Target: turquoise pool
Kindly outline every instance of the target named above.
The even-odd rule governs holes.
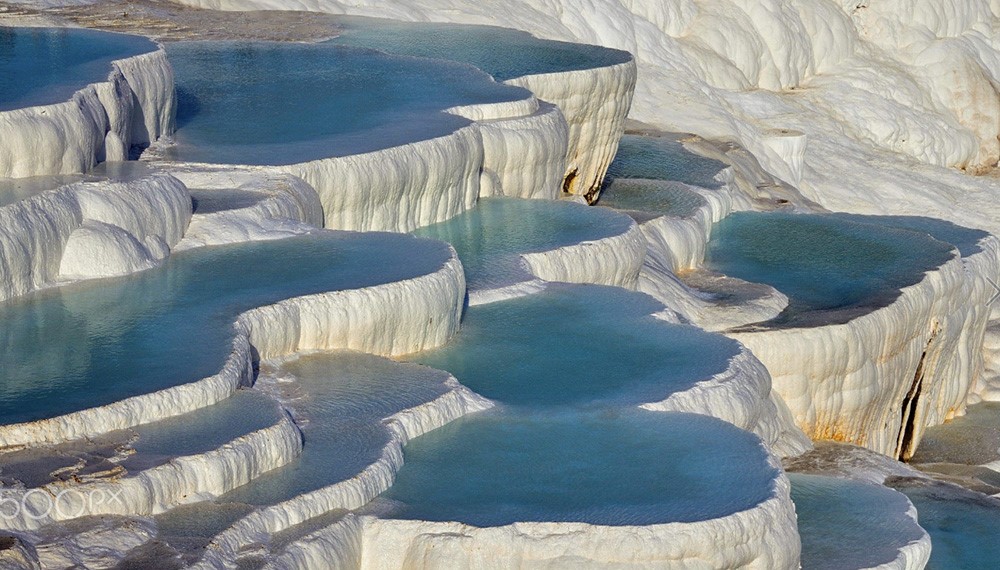
[[[0,319],[5,325],[0,331],[0,416],[6,424],[50,417],[201,379],[217,372],[230,350],[233,321],[241,311],[300,295],[375,285],[414,277],[436,270],[451,256],[446,244],[395,234],[322,232],[275,241],[196,249],[171,256],[164,265],[129,277],[86,282],[44,291],[0,305]]]
[[[705,266],[714,271],[749,281],[771,285],[789,297],[789,308],[775,320],[776,324],[798,324],[809,318],[806,312],[825,311],[823,318],[830,322],[849,319],[860,311],[869,311],[892,302],[902,288],[919,282],[927,271],[935,269],[953,257],[953,250],[950,244],[934,239],[927,233],[893,225],[883,219],[834,215],[804,215],[784,213],[737,212],[715,225],[706,253]]]
[[[684,147],[677,137],[667,136],[658,137],[638,135],[624,135],[620,141],[618,151],[607,173],[608,180],[627,178],[675,181],[710,189],[718,188],[721,184],[714,177],[727,167],[724,163],[692,153]]]
[[[800,537],[802,541],[802,568],[806,570],[850,570],[873,567],[892,562],[898,554],[899,549],[921,538],[922,534],[918,524],[907,516],[910,505],[905,496],[891,489],[870,483],[832,477],[791,473],[789,477],[792,483],[792,498],[795,503]]]
[[[596,46],[539,39],[525,32],[500,27],[431,23],[401,22],[377,19],[345,17],[337,20],[341,30],[334,42],[341,45],[369,48],[396,54],[456,61],[470,64],[490,74],[499,81],[529,75],[589,69],[625,63],[632,59],[628,52]]]
[[[532,278],[526,266],[521,263],[520,254],[552,250],[590,240],[597,240],[625,233],[633,222],[626,216],[605,210],[567,202],[505,198],[486,198],[479,201],[477,207],[447,221],[417,230],[414,235],[447,241],[454,246],[463,264],[470,289],[484,289],[506,285]]]
[[[168,57],[174,67],[178,98],[177,130],[174,145],[165,149],[166,158],[195,162],[280,165],[371,151],[446,135],[470,122],[442,111],[453,106],[519,100],[529,96],[527,91],[493,82],[488,75],[472,67],[451,62],[403,57],[326,42],[315,44],[260,42],[181,42],[167,45]]]
[[[405,462],[394,485],[380,499],[391,518],[461,522],[482,527],[529,521],[554,522],[568,521],[617,526],[702,521],[750,509],[770,497],[778,470],[769,464],[766,452],[755,436],[714,418],[693,414],[646,412],[640,410],[608,411],[586,415],[545,412],[526,414],[500,410],[466,417],[411,442],[404,450]]]
[[[599,205],[619,210],[640,212],[662,216],[667,216],[684,218],[692,215],[706,205],[706,199],[675,182],[655,180],[621,178],[613,180],[602,189],[599,200]]]
[[[0,82],[0,111],[32,106],[57,103],[69,100],[75,92],[89,84],[106,80],[112,69],[112,61],[157,50],[155,43],[144,37],[71,28],[0,27],[0,74],[5,80]]]
[[[506,404],[533,407],[603,407],[660,401],[673,394],[726,369],[731,358],[740,351],[737,342],[690,326],[670,324],[649,316],[663,307],[647,295],[610,287],[571,285],[551,285],[542,293],[468,308],[459,334],[446,347],[413,355],[412,360],[453,373],[465,386],[480,394]]]
[[[331,351],[300,356],[282,365],[277,372],[288,405],[293,411],[293,416],[302,429],[304,444],[302,455],[290,464],[265,474],[258,479],[220,498],[219,502],[270,505],[351,478],[379,458],[390,436],[383,420],[398,412],[428,402],[444,394],[448,389],[443,383],[448,377],[447,373],[412,364],[400,363],[376,356],[346,351]]]

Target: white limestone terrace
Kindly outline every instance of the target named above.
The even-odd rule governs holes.
[[[232,417],[237,413],[247,423],[247,415],[262,411],[262,406],[248,405],[247,399],[235,396],[216,406],[228,408],[223,412],[210,408],[201,415],[181,416],[161,423],[174,425],[163,426],[153,423],[138,430],[136,448],[128,447],[121,451],[135,450],[136,454],[121,461],[111,461],[111,473],[89,473],[81,469],[65,480],[45,482],[35,487],[13,486],[0,490],[5,502],[15,501],[20,505],[19,514],[5,517],[4,526],[11,530],[34,531],[56,522],[97,515],[149,516],[186,503],[204,500],[250,482],[265,473],[289,463],[301,453],[302,441],[299,431],[283,411],[277,410],[252,418],[253,428],[243,434],[239,429],[242,425]],[[18,477],[17,455],[5,469],[11,478]],[[43,454],[30,466],[38,469],[52,459]],[[195,439],[155,441],[171,435]],[[189,422],[179,428],[176,422]]]
[[[795,414],[797,423],[814,439],[835,439],[852,442],[894,457],[908,458],[917,448],[925,428],[961,415],[983,372],[982,340],[990,310],[987,304],[992,290],[985,278],[998,268],[998,243],[996,237],[925,218],[876,218],[833,216],[833,220],[876,225],[883,240],[900,231],[907,257],[913,255],[912,243],[927,242],[919,252],[931,262],[934,250],[950,253],[938,268],[926,267],[926,273],[899,280],[901,275],[886,275],[885,287],[904,287],[886,297],[877,295],[848,310],[805,312],[797,316],[794,308],[768,325],[731,330],[729,335],[747,345],[769,368],[775,387]],[[826,261],[837,268],[836,253],[823,253],[820,246],[809,263]],[[795,302],[795,292],[773,280],[769,282],[786,290]],[[884,267],[898,263],[889,256]],[[786,275],[796,275],[793,264]]]
[[[146,38],[80,29],[3,27],[0,31],[12,45],[11,57],[5,58],[2,73],[18,81],[5,81],[0,100],[0,177],[13,178],[86,172],[101,161],[128,159],[133,145],[143,146],[173,132],[175,104],[172,70],[162,49]]]
[[[792,449],[809,443],[769,402],[766,372],[748,354],[730,354],[727,340],[661,321],[646,314],[661,306],[643,295],[607,287],[548,285],[552,291],[471,308],[454,344],[409,358],[448,369],[504,407],[497,412],[458,420],[406,445],[409,435],[394,444],[389,459],[363,469],[353,478],[337,481],[360,470],[354,466],[357,451],[332,451],[357,445],[355,436],[337,438],[327,427],[351,424],[364,441],[366,431],[351,418],[386,406],[360,403],[383,391],[366,388],[372,382],[403,383],[402,395],[412,380],[394,379],[407,368],[362,355],[311,354],[282,362],[276,384],[302,420],[306,441],[302,463],[273,472],[219,500],[270,504],[241,519],[211,541],[197,567],[231,568],[253,563],[272,567],[394,567],[417,562],[426,565],[483,564],[488,551],[506,564],[555,556],[552,560],[589,564],[708,558],[717,563],[750,567],[796,567],[798,547],[787,483],[769,447]],[[392,512],[396,472],[406,473],[414,445],[418,456],[429,453],[471,463],[429,477],[448,488],[453,500],[439,501],[441,490],[425,496],[426,505],[450,505],[482,516],[503,512],[465,500],[467,493],[503,496],[504,490],[540,467],[558,500],[511,509],[500,517],[515,517],[508,522],[431,518],[417,512],[397,518]],[[609,442],[649,442],[651,438],[672,449],[653,452],[657,456],[701,455],[697,460],[662,463],[684,472],[689,464],[709,477],[684,478],[699,483],[687,491],[717,495],[720,489],[740,489],[739,496],[707,506],[673,484],[677,478],[646,469],[646,443],[624,459],[621,445]],[[573,468],[573,478],[583,473],[596,473],[589,483],[600,488],[615,487],[598,482],[614,448],[614,465],[627,465],[647,474],[628,478],[644,482],[628,488],[647,497],[638,507],[633,498],[609,497],[606,505],[575,485],[566,486],[566,466],[594,463],[584,469]],[[500,485],[482,480],[492,470],[500,448],[514,446],[523,452],[499,451],[501,456],[512,458],[506,473],[519,475]],[[526,352],[510,342],[529,342],[545,358],[526,359],[518,374],[506,354]],[[676,410],[719,415],[753,429],[765,440],[710,417],[678,413]],[[634,404],[675,391],[676,395],[651,408],[660,411],[637,411]],[[596,335],[617,341],[615,348],[589,346],[577,339]],[[700,372],[722,371],[707,382],[688,382],[673,377],[700,377]],[[570,314],[577,334],[570,336],[555,323]],[[592,325],[619,321],[632,331],[627,338],[613,325],[607,330]],[[544,347],[549,341],[574,351],[571,356]],[[579,445],[583,432],[597,438],[593,448]],[[319,393],[337,397],[321,407],[314,403]],[[367,465],[376,446],[367,445],[360,465]],[[624,365],[615,382],[604,371]],[[667,486],[645,489],[649,476]],[[621,351],[640,351],[639,358],[619,358]],[[739,484],[724,484],[716,478],[737,477]],[[344,511],[365,507],[362,518]],[[410,485],[403,495],[424,496]],[[388,490],[384,498],[365,508],[376,495]],[[205,506],[201,516],[212,519],[212,506]],[[313,430],[313,455],[309,462],[310,430]],[[456,531],[468,538],[452,544]],[[541,410],[534,421],[527,408]],[[623,406],[632,412],[605,412]]]
[[[305,443],[301,457],[283,469],[276,470],[231,493],[219,497],[216,502],[192,507],[208,514],[231,505],[253,505],[252,511],[212,538],[198,566],[204,567],[231,567],[244,561],[276,554],[297,526],[327,514],[360,507],[390,486],[402,462],[403,446],[411,439],[465,415],[493,407],[489,401],[469,391],[447,373],[415,365],[398,363],[369,355],[344,351],[311,353],[268,363],[263,383],[289,407],[303,433]],[[247,548],[256,544],[263,548]]]
[[[801,188],[811,198],[832,210],[867,213],[932,216],[992,231],[998,230],[995,198],[1000,187],[995,179],[967,176],[947,166],[980,173],[994,167],[1000,154],[1000,97],[996,96],[999,10],[991,0],[918,0],[876,0],[864,3],[813,0],[746,2],[742,0],[647,2],[603,0],[573,4],[516,0],[498,8],[467,0],[410,0],[351,2],[336,0],[180,0],[180,4],[227,10],[289,9],[393,18],[401,20],[500,25],[528,31],[544,38],[592,43],[635,53],[640,74],[632,117],[660,128],[737,142],[754,154],[766,169],[794,184],[795,164],[801,164]],[[802,153],[797,158],[780,150]]]
[[[155,146],[146,156],[210,162],[272,164],[302,178],[316,188],[324,205],[326,228],[405,231],[447,219],[471,207],[480,195],[556,198],[567,175],[567,152],[577,161],[590,159],[584,155],[580,123],[612,123],[611,132],[585,136],[602,138],[609,161],[627,110],[631,83],[614,72],[601,90],[585,85],[588,97],[569,97],[571,104],[584,107],[568,117],[559,107],[539,102],[529,91],[500,85],[464,64],[407,56],[390,56],[338,44],[339,39],[316,45],[256,44],[252,56],[239,67],[243,74],[254,72],[266,89],[230,90],[220,97],[217,86],[226,76],[224,57],[240,57],[231,44],[176,44],[168,47],[177,70],[181,97],[176,144]],[[261,113],[267,120],[255,123],[242,116],[291,85],[297,86],[291,96],[316,109],[293,108],[284,119]],[[520,38],[539,54],[566,49],[503,29],[501,38],[491,38],[474,26],[451,33],[467,42]],[[626,53],[592,48],[586,63],[593,66],[608,60],[619,66],[632,62]],[[395,78],[389,84],[363,70],[373,67]],[[341,114],[345,103],[359,109],[348,121]],[[401,33],[394,37],[410,38],[396,47],[400,50],[421,40]],[[344,75],[357,76],[359,83],[328,81]],[[609,96],[622,103],[617,107],[604,104]],[[286,58],[294,52],[296,65],[288,67]],[[303,79],[306,67],[317,71]],[[376,24],[365,21],[363,30]]]
[[[155,145],[144,157],[191,162],[268,165],[299,176],[316,188],[324,205],[327,228],[406,231],[449,218],[471,207],[480,195],[557,198],[564,189],[597,187],[618,142],[634,83],[634,67],[627,52],[542,41],[514,31],[475,27],[447,27],[441,30],[373,21],[340,23],[342,36],[319,44],[241,44],[242,53],[232,43],[180,43],[167,45],[177,73],[180,103],[175,143]],[[498,84],[466,63],[448,63],[445,59],[479,62],[457,51],[448,56],[449,41],[482,50],[504,43],[505,50],[489,49],[499,61],[525,69],[544,69],[550,77],[539,84],[558,83],[553,105],[541,102],[526,89]],[[248,121],[245,115],[277,98],[295,97],[299,105],[262,114],[267,121]],[[240,62],[241,80],[222,93],[216,86],[227,73],[223,61],[233,61],[252,53]],[[420,41],[440,37],[440,46],[423,57]],[[556,71],[561,68],[568,75],[583,73],[589,77],[578,85]],[[330,82],[332,77],[357,76],[357,82]],[[344,104],[356,109],[350,117],[343,116]],[[384,48],[395,55],[370,51],[367,47]],[[606,76],[595,86],[590,75]],[[393,76],[393,82],[382,81],[383,74]],[[571,92],[560,92],[568,80]]]
[[[663,321],[664,306],[646,295],[614,287],[572,284],[548,283],[543,292],[467,308],[460,334],[448,345],[406,358],[450,372],[476,393],[511,406],[542,405],[552,408],[620,405],[639,406],[648,410],[699,413],[714,416],[759,435],[766,445],[780,455],[796,455],[809,448],[809,442],[795,426],[783,404],[773,396],[768,375],[759,362],[739,344],[691,326]],[[511,360],[509,354],[535,354],[531,359]]]
[[[342,17],[337,19],[341,29],[335,41],[340,44],[368,47],[401,54],[459,61],[473,65],[488,73],[498,81],[527,88],[537,97],[558,107],[568,123],[567,155],[561,186],[564,193],[583,196],[591,203],[597,200],[605,173],[615,154],[619,138],[623,133],[636,81],[636,71],[633,59],[627,52],[606,49],[591,45],[540,40],[524,32],[487,26],[467,26]]]
[[[0,208],[0,300],[8,300],[70,281],[128,274],[161,264],[183,236],[191,217],[191,200],[183,184],[167,173],[140,171],[89,177],[83,181],[61,185],[66,179],[61,177],[33,179],[33,185],[22,199],[14,200],[10,193],[4,197],[8,203]]]
[[[406,231],[453,216],[473,206],[479,194],[481,170],[496,172],[484,157],[483,138],[475,122],[443,111],[456,105],[484,120],[507,116],[535,116],[525,124],[530,131],[540,125],[555,147],[540,147],[543,157],[550,152],[561,154],[559,131],[566,123],[552,118],[527,91],[500,86],[473,68],[446,62],[406,58],[328,44],[185,42],[167,45],[177,73],[180,101],[177,133],[172,143],[155,145],[143,158],[201,163],[267,165],[273,172],[286,172],[302,178],[316,190],[323,205],[325,227],[340,229]],[[536,170],[532,182],[551,197],[557,192],[554,168]],[[273,100],[298,102],[267,110]]]
[[[626,135],[621,141],[618,154],[609,169],[608,179],[599,204],[627,213],[638,222],[647,243],[645,258],[639,275],[638,288],[671,307],[682,319],[709,330],[722,330],[775,317],[785,308],[788,299],[773,287],[751,283],[705,270],[701,263],[713,224],[735,211],[748,209],[762,202],[752,177],[767,177],[756,165],[743,165],[704,156],[687,149],[692,137],[675,133],[647,132],[641,135]],[[793,192],[788,197],[796,200]]]
[[[763,202],[744,187],[735,192],[722,163],[702,172],[696,161],[663,160],[666,140],[647,137],[624,142],[613,175],[687,180],[714,188],[673,187],[702,196],[708,205],[700,216],[659,215],[664,205],[642,194],[658,185],[635,190],[646,202],[630,195],[622,202],[629,207],[644,207],[657,217],[643,224],[651,238],[641,287],[676,307],[680,315],[699,323],[708,297],[690,289],[706,283],[704,276],[683,282],[690,269],[703,266],[787,293],[757,297],[781,301],[715,309],[708,317],[729,324],[726,333],[743,343],[768,367],[776,390],[790,407],[797,423],[814,439],[837,439],[856,443],[893,456],[908,456],[916,449],[924,428],[962,414],[968,397],[975,401],[990,389],[981,380],[984,367],[982,345],[991,288],[985,278],[998,271],[997,240],[988,234],[924,218],[833,217],[830,222],[883,224],[887,235],[900,231],[899,244],[907,242],[912,257],[912,243],[927,241],[922,252],[932,264],[907,277],[884,275],[886,292],[871,290],[865,303],[848,302],[834,286],[867,258],[836,246],[837,238],[823,244],[815,240],[816,228],[797,233],[791,227],[807,219],[788,214],[772,214],[774,239],[765,244],[768,229],[746,230],[738,239],[731,231],[723,244],[713,223],[729,229],[758,214],[732,214],[735,209],[770,207],[774,200]],[[796,287],[794,280],[818,272],[829,276],[824,290],[832,307],[844,300],[846,310],[816,312],[803,304],[804,289]],[[743,265],[717,263],[728,258],[727,248],[761,260]],[[814,248],[796,258],[780,253],[792,247]],[[746,316],[759,316],[764,326],[744,326]],[[712,242],[715,263],[705,263],[705,253]],[[830,273],[842,256],[844,272]],[[856,251],[869,251],[871,244],[858,243]],[[806,202],[796,209],[807,211],[813,207]],[[897,259],[907,246],[896,245]],[[882,275],[884,267],[877,265],[872,273]]]
[[[62,287],[3,307],[5,322],[4,386],[7,424],[0,429],[4,446],[37,445],[91,436],[168,417],[216,403],[251,381],[253,361],[309,348],[356,348],[387,355],[402,354],[444,342],[456,329],[464,295],[464,279],[459,262],[448,245],[401,236],[319,233],[280,240],[215,248],[198,248],[169,257],[166,264],[144,273],[91,286],[86,283]],[[212,316],[205,302],[223,303],[231,317]],[[50,339],[40,350],[28,348],[39,333]],[[74,381],[88,384],[87,391],[65,391]],[[283,261],[270,266],[260,262],[270,254]],[[254,267],[255,280],[242,279],[247,267]],[[55,389],[64,396],[54,401],[44,396]],[[143,383],[129,382],[129,374],[142,374]],[[75,334],[72,327],[82,327],[91,334]],[[187,339],[182,343],[169,339],[174,333]],[[382,268],[372,274],[372,263]],[[92,383],[91,375],[105,380]],[[175,367],[183,362],[186,372]]]
[[[203,246],[277,239],[304,234],[323,226],[323,209],[316,192],[302,180],[289,174],[273,173],[257,169],[229,167],[223,169],[176,165],[170,171],[187,186],[193,202],[192,220],[183,240],[177,245],[177,251]]]
[[[396,568],[410,565],[483,567],[488,565],[513,566],[541,563],[590,568],[612,565],[705,564],[711,567],[795,568],[799,565],[798,538],[785,477],[753,437],[711,417],[673,413],[620,413],[605,417],[551,414],[524,416],[487,413],[463,419],[410,444],[405,463],[394,486],[371,507],[377,518],[365,519],[359,559],[350,568]],[[681,460],[649,463],[647,452]],[[493,453],[497,449],[510,459],[498,470]],[[585,465],[585,477],[578,471],[567,472],[567,465]],[[723,460],[736,447],[740,460]],[[618,477],[627,477],[633,484],[618,486]],[[573,478],[575,486],[551,485]],[[693,477],[670,476],[674,472],[699,474]],[[454,461],[468,463],[459,470]]]

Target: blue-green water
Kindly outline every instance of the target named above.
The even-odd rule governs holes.
[[[574,521],[608,525],[635,525],[708,520],[752,508],[770,496],[777,469],[768,464],[766,452],[755,436],[717,419],[701,415],[624,410],[582,415],[547,412],[527,414],[501,410],[463,418],[411,442],[405,449],[405,462],[394,485],[381,498],[393,502],[392,518],[463,522],[478,526],[496,526],[525,521]]]
[[[889,484],[905,494],[916,507],[920,524],[931,536],[932,550],[927,570],[988,569],[995,568],[1000,557],[1000,500],[950,485],[917,480],[890,479]]]
[[[988,232],[965,227],[943,220],[932,218],[916,216],[871,216],[837,213],[832,217],[863,223],[875,223],[928,235],[935,239],[955,246],[963,257],[975,254],[981,251],[979,242],[990,235]]]
[[[262,505],[273,504],[353,477],[380,457],[383,448],[389,441],[389,433],[383,420],[400,411],[432,400],[447,392],[443,383],[449,376],[445,373],[417,365],[400,363],[375,356],[345,351],[335,351],[304,355],[282,365],[279,377],[286,381],[294,379],[294,384],[284,384],[296,421],[302,428],[304,446],[302,455],[290,464],[271,472],[221,498],[219,502],[232,502]]]
[[[635,135],[625,135],[620,141],[618,151],[606,174],[609,179],[630,178],[675,181],[711,189],[717,188],[721,185],[714,177],[727,167],[723,162],[697,155],[685,149],[679,141],[670,136],[658,137]]]
[[[637,211],[661,216],[686,217],[693,215],[698,209],[706,205],[705,198],[675,183],[666,181],[622,178],[612,181],[602,189],[599,200],[599,205],[626,211]]]
[[[649,296],[613,287],[552,285],[542,293],[468,308],[459,334],[446,347],[413,355],[412,359],[432,367],[449,371],[474,392],[507,404],[523,406],[606,406],[613,403],[638,404],[663,400],[672,393],[683,390],[726,369],[730,359],[739,352],[737,342],[690,326],[669,324],[649,316],[663,307]]]
[[[518,100],[528,97],[528,91],[495,83],[486,74],[469,66],[451,62],[394,56],[375,51],[337,45],[330,42],[311,44],[256,42],[183,42],[167,45],[167,52],[175,71],[178,100],[176,144],[165,151],[168,158],[211,163],[286,164],[371,151],[444,135],[469,123],[464,119],[441,112],[456,105]]]
[[[0,111],[30,106],[51,104],[69,100],[75,92],[89,84],[107,79],[112,68],[111,61],[157,50],[156,44],[144,37],[69,28],[29,28],[0,26],[0,90]]]
[[[802,569],[807,570],[849,570],[879,566],[893,561],[901,548],[920,538],[922,534],[916,523],[906,515],[910,506],[905,496],[893,490],[875,484],[825,476],[790,473],[789,477],[792,483],[792,498],[795,504],[799,531],[802,542]]]
[[[190,413],[136,427],[138,439],[133,446],[136,453],[121,463],[130,472],[136,472],[166,462],[175,457],[199,454],[216,449],[237,438],[277,424],[283,415],[280,405],[273,399],[256,390],[242,390],[219,403]]]
[[[771,213],[739,212],[731,215],[716,225],[707,249],[705,264],[711,270],[749,281],[769,284],[789,297],[789,307],[775,322],[795,324],[803,312],[865,308],[869,310],[888,304],[897,297],[901,288],[918,283],[927,271],[934,270],[953,256],[952,245],[934,239],[926,233],[886,225],[885,220],[833,215],[801,215],[775,212]]]
[[[163,266],[129,277],[88,282],[47,290],[0,306],[0,415],[5,423],[16,423],[54,416],[201,379],[218,371],[230,349],[233,321],[240,312],[295,296],[318,292],[364,287],[418,276],[439,268],[451,255],[444,244],[403,235],[320,232],[311,235],[268,242],[198,249],[172,255]]]
[[[538,39],[525,32],[498,27],[429,23],[416,23],[364,18],[343,18],[337,22],[343,28],[334,42],[343,45],[376,49],[390,53],[456,61],[470,64],[490,74],[499,81],[527,75],[589,69],[628,62],[632,57],[626,52],[597,46]]]
[[[567,202],[505,198],[486,198],[479,201],[477,207],[447,221],[417,230],[414,235],[447,241],[454,246],[464,266],[470,289],[480,289],[510,284],[530,277],[521,263],[519,254],[551,250],[589,240],[596,240],[625,233],[633,221],[626,216],[605,210]]]

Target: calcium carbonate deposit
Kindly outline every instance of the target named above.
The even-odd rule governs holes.
[[[1000,5],[994,0],[512,0],[497,3],[466,0],[0,0],[0,570],[102,568],[296,569],[523,568],[979,569],[999,567],[1000,477],[1000,207]]]

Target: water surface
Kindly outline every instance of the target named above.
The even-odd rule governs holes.
[[[880,485],[826,476],[791,473],[789,477],[792,483],[792,498],[795,504],[800,537],[802,541],[802,568],[806,570],[850,570],[873,567],[892,562],[897,557],[899,549],[921,538],[922,534],[917,524],[906,515],[911,506],[904,495]]]
[[[620,141],[617,153],[607,172],[608,179],[629,178],[675,181],[710,189],[720,188],[721,184],[715,177],[727,166],[722,162],[695,154],[685,148],[677,136],[660,136],[624,135]]]
[[[934,239],[927,233],[888,225],[881,220],[837,215],[805,215],[776,212],[736,212],[715,225],[706,253],[705,266],[711,270],[748,281],[771,285],[789,297],[789,307],[774,322],[787,325],[803,324],[814,318],[821,318],[828,322],[842,321],[886,305],[898,297],[900,289],[920,282],[926,273],[939,267],[954,256],[952,245]],[[822,317],[805,313],[823,311]]]
[[[222,497],[219,501],[263,505],[274,504],[353,477],[379,458],[391,435],[383,420],[401,411],[431,401],[449,391],[443,382],[449,378],[447,373],[412,364],[398,363],[381,357],[347,351],[329,351],[300,356],[285,363],[276,372],[277,384],[302,431],[304,443],[302,455],[288,465],[269,472],[252,482]]]
[[[458,521],[478,526],[499,526],[519,522],[583,522],[613,526],[705,521],[753,508],[769,497],[778,471],[768,464],[767,455],[755,436],[715,418],[693,414],[626,411],[581,415],[544,412],[528,414],[499,410],[462,418],[409,443],[404,450],[405,462],[394,485],[379,500],[390,504],[390,518],[438,521]]]
[[[167,52],[175,71],[178,100],[176,144],[164,150],[167,158],[187,161],[235,164],[281,165],[372,151],[449,134],[470,121],[441,111],[454,106],[520,100],[531,95],[525,90],[495,83],[488,75],[470,66],[445,61],[410,58],[326,42],[315,44],[263,42],[181,42],[167,45]]]
[[[70,28],[0,27],[0,79],[0,111],[39,105],[45,105],[68,101],[75,92],[89,84],[106,80],[112,69],[112,61],[157,50],[156,44],[145,37]]]
[[[430,23],[403,22],[365,18],[343,18],[337,21],[343,29],[334,42],[343,45],[376,49],[390,53],[463,62],[475,66],[501,81],[528,75],[591,69],[625,63],[632,58],[627,52],[598,46],[539,39],[525,32],[500,27]]]
[[[483,289],[511,284],[532,278],[519,254],[552,250],[586,241],[597,240],[625,233],[633,222],[626,216],[605,210],[567,202],[505,198],[483,198],[475,208],[444,222],[419,229],[414,235],[447,241],[454,246],[464,267],[470,289]]]
[[[622,178],[613,180],[602,189],[599,200],[600,205],[620,210],[635,211],[663,216],[684,218],[692,215],[706,205],[705,198],[685,188],[679,183],[667,181]]]
[[[55,416],[198,380],[217,372],[231,349],[232,325],[239,312],[304,294],[364,287],[416,277],[438,269],[451,255],[444,244],[403,235],[320,231],[315,234],[274,241],[194,249],[173,255],[160,267],[127,277],[85,282],[46,290],[0,305],[0,417],[8,424]]]
[[[466,386],[483,396],[509,404],[538,407],[566,406],[589,407],[656,402],[727,369],[729,360],[740,351],[737,342],[691,326],[670,324],[649,316],[663,307],[647,295],[610,287],[571,285],[550,285],[543,293],[468,308],[459,334],[445,347],[413,355],[411,359],[452,373]]]
[[[905,494],[916,507],[920,524],[931,536],[932,548],[930,560],[926,568],[930,570],[979,569],[994,568],[1000,557],[1000,500],[951,485],[916,479],[890,479],[889,484]]]

